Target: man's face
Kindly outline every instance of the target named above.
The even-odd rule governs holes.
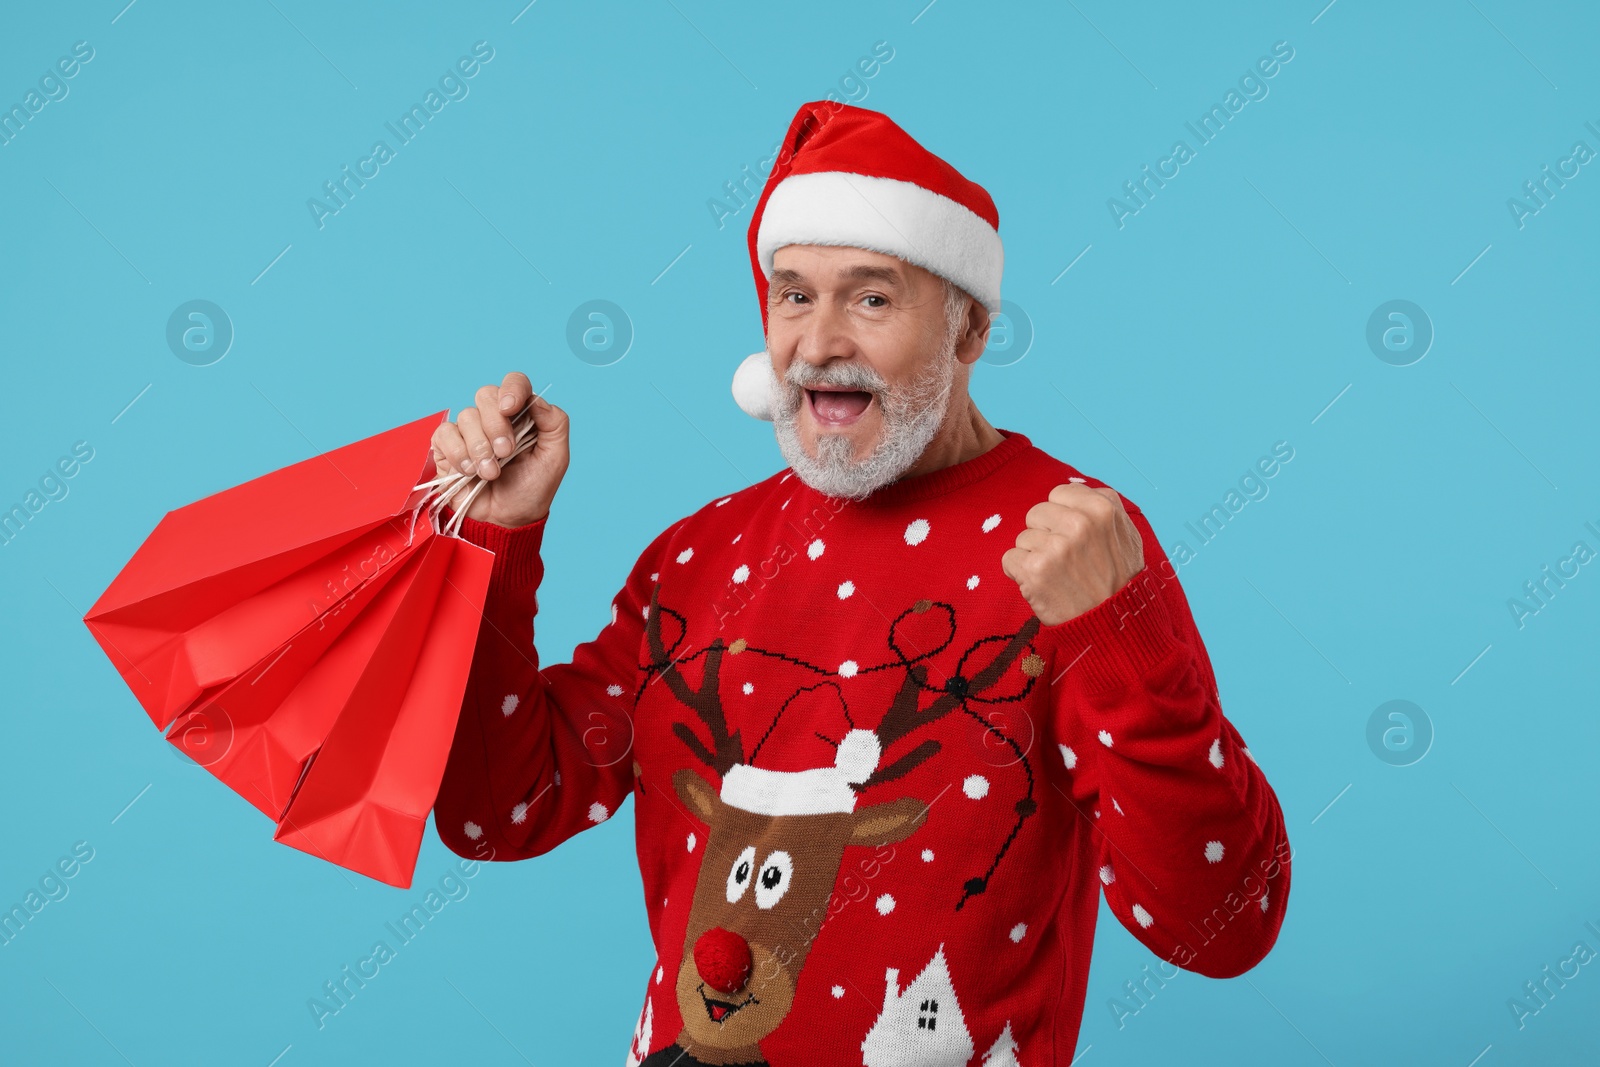
[[[957,366],[956,339],[946,315],[944,282],[932,273],[889,255],[848,247],[789,245],[776,251],[769,289],[767,345],[774,371],[774,422],[781,451],[806,483],[831,495],[858,498],[904,473],[920,455],[944,421]]]

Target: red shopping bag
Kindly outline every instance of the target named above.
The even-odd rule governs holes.
[[[459,490],[469,477],[431,480],[430,435],[447,413],[440,413],[252,480],[168,513],[88,613],[86,624],[149,716],[178,747],[276,822],[275,839],[393,885],[409,887],[422,834],[443,773],[475,644],[493,554],[438,531],[434,505],[443,480]]]

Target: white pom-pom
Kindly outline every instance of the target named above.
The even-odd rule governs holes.
[[[736,370],[732,383],[732,394],[739,407],[748,415],[766,421],[772,421],[772,365],[768,353],[764,350],[745,358]]]
[[[835,753],[835,766],[847,782],[854,784],[865,782],[877,768],[881,753],[877,735],[871,731],[863,729],[851,729],[841,740]]]

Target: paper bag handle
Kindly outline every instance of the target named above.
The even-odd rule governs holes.
[[[434,532],[459,538],[461,527],[474,500],[487,484],[481,476],[453,470],[413,487],[414,491],[425,490],[426,494],[413,511],[413,523],[425,508]],[[537,435],[532,406],[512,420],[513,448],[508,456],[495,459],[501,469],[534,446]],[[454,509],[449,520],[441,528],[439,516],[447,505]]]

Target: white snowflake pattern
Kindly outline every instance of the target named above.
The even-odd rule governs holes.
[[[525,802],[518,802],[513,808],[511,814],[511,821],[515,824],[519,825],[525,821],[528,804]]]
[[[895,899],[891,894],[885,893],[877,898],[875,902],[876,909],[880,915],[886,916],[894,910],[896,903]]]
[[[692,832],[688,834],[686,844],[688,852],[693,852],[697,842],[697,835]]]
[[[728,496],[721,499],[715,502],[715,506],[720,507],[725,505],[731,501],[732,497]]]
[[[507,694],[502,701],[501,710],[503,715],[509,717],[516,709],[520,702],[519,697],[515,694]]]
[[[742,687],[742,691],[745,695],[749,695],[753,693],[754,689],[753,683],[749,682],[745,682]]]
[[[1242,747],[1241,750],[1247,757],[1251,759],[1252,763],[1257,763],[1256,759],[1250,751],[1248,747]]]
[[[650,576],[650,581],[653,583],[659,581],[659,572],[653,572]]]
[[[664,968],[658,966],[655,976],[655,983],[660,984],[664,976]]]
[[[1268,905],[1268,898],[1269,894],[1263,893],[1259,903],[1260,909],[1263,913],[1267,911]]]
[[[1013,926],[1009,932],[1009,937],[1012,942],[1019,943],[1027,933],[1027,923],[1019,922]]]
[[[748,566],[742,564],[733,572],[732,581],[737,584],[742,584],[749,578],[750,570]]]
[[[925,862],[932,862],[935,855],[932,849],[924,848],[921,852],[921,859]]]
[[[837,672],[841,677],[848,678],[854,677],[858,672],[859,667],[855,660],[845,660],[839,667]]]
[[[607,694],[614,697],[623,695],[624,690],[620,684],[612,683],[606,687]]]
[[[830,992],[832,997],[835,999],[842,999],[844,996],[846,991],[842,985],[835,984],[831,988]]]
[[[1154,921],[1153,916],[1141,905],[1136,903],[1132,907],[1132,914],[1141,927],[1146,928],[1150,927]]]
[[[1103,729],[1098,732],[1098,738],[1105,747],[1112,747],[1113,743],[1113,738],[1109,731]]]
[[[1215,863],[1220,862],[1224,854],[1224,845],[1218,840],[1211,840],[1206,843],[1204,853],[1206,860],[1211,863]]]
[[[1114,873],[1112,867],[1108,864],[1100,866],[1099,873],[1099,877],[1103,884],[1108,885],[1112,884],[1115,879]]]
[[[648,621],[649,615],[649,604],[642,605],[641,612],[642,618]]]
[[[618,617],[618,606],[614,601],[611,606],[611,623],[615,624]]]
[[[1215,740],[1210,748],[1208,758],[1210,763],[1216,768],[1221,769],[1224,763],[1224,758],[1219,737],[1219,739]]]
[[[480,839],[483,833],[481,826],[473,821],[469,820],[464,823],[463,832],[468,839],[476,841]]]
[[[1059,748],[1066,768],[1070,770],[1076,768],[1078,757],[1072,748],[1064,744],[1059,744]]]
[[[606,806],[597,801],[590,805],[587,816],[590,821],[598,824],[606,820],[609,816],[609,812]]]
[[[807,546],[807,554],[810,559],[814,560],[820,557],[825,550],[825,545],[823,541],[819,539],[815,539]]]
[[[1112,801],[1114,810],[1120,815],[1125,814],[1114,797],[1113,796]]]
[[[980,582],[980,577],[977,575],[973,575],[968,578],[966,584],[967,590],[972,590],[977,588]]]
[[[842,600],[849,598],[854,593],[855,589],[854,583],[850,580],[846,580],[839,585],[837,589],[837,597]]]
[[[1069,477],[1068,482],[1074,484],[1086,484],[1086,479],[1082,477],[1073,476],[1075,477]]]
[[[684,564],[688,562],[693,558],[694,550],[692,546],[686,548],[676,556],[676,561],[680,564]]]
[[[737,544],[742,538],[742,533],[736,535],[730,544]]]
[[[964,779],[962,787],[965,795],[974,800],[983,798],[988,793],[990,786],[989,782],[983,775],[973,774]]]
[[[920,544],[926,539],[930,531],[930,525],[927,519],[919,518],[909,524],[904,533],[904,538],[907,544],[913,546]]]
[[[982,531],[986,533],[992,531],[1001,523],[1001,514],[995,513],[986,518],[982,524]]]

